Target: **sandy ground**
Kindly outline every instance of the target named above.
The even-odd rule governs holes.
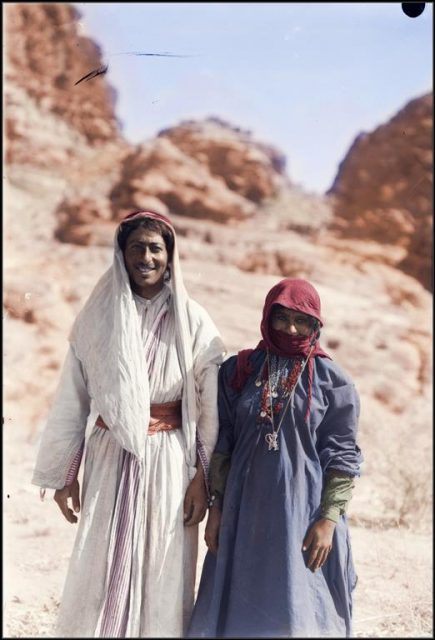
[[[65,348],[69,316],[57,318],[59,312],[55,306],[46,310],[50,320],[58,319],[62,330],[51,328],[46,335],[37,325],[14,320],[15,326],[6,328],[5,357],[8,402],[5,409],[3,471],[4,545],[3,637],[53,637],[53,628],[75,535],[75,527],[64,520],[49,490],[44,503],[39,500],[39,489],[30,483],[38,442],[46,411],[47,389],[58,376],[56,339]],[[428,419],[424,417],[417,422],[428,426],[423,440],[400,440],[399,420],[390,426],[395,429],[386,440],[377,439],[375,431],[360,434],[365,437],[364,454],[373,469],[376,451],[383,447],[389,447],[387,456],[388,466],[380,469],[378,475],[368,473],[359,480],[349,511],[354,559],[359,579],[354,596],[354,633],[357,637],[376,638],[433,637],[432,614],[432,542],[429,525],[425,527],[426,534],[413,532],[408,528],[386,525],[386,519],[376,518],[379,508],[378,483],[385,477],[391,477],[393,471],[405,458],[418,460],[419,442],[429,449],[431,441]],[[229,352],[233,352],[241,346],[255,344],[258,337],[258,321],[265,293],[276,280],[276,276],[258,274],[254,277],[214,263],[208,265],[191,259],[184,263],[184,272],[190,294],[206,307],[220,329]],[[95,274],[87,272],[77,256],[88,251],[95,270],[106,258],[105,250],[73,249],[63,244],[56,249],[64,267],[68,265],[77,291],[76,302],[83,298]],[[328,314],[334,317],[337,292],[323,285]],[[200,548],[197,576],[199,580],[205,549],[202,524],[200,531]],[[398,497],[407,488],[402,485],[389,488],[388,497]],[[420,497],[411,484],[410,499],[415,503]],[[371,421],[382,425],[382,416],[370,413]],[[53,262],[52,278],[56,278],[59,262]],[[425,477],[424,473],[413,473],[415,477]],[[367,403],[366,412],[374,406]],[[82,274],[86,282],[81,284]]]
[[[53,637],[52,629],[60,599],[76,528],[64,520],[52,498],[53,491],[48,491],[44,502],[40,501],[38,488],[29,484],[38,443],[36,438],[23,439],[18,424],[15,429],[7,428],[4,439],[4,591],[3,597],[4,615],[4,637]],[[352,525],[351,530],[354,557],[359,578],[354,601],[354,632],[357,637],[432,637],[432,548],[430,536],[414,534],[408,530],[368,528]],[[198,561],[198,579],[205,551],[202,523],[200,530],[200,551]]]

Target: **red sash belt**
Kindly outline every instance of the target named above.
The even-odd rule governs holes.
[[[150,408],[151,415],[148,430],[148,435],[152,435],[160,431],[168,431],[181,428],[182,424],[182,403],[180,399],[176,401],[159,404],[152,404]],[[108,429],[108,428],[101,416],[99,415],[96,421],[95,425],[101,428]]]

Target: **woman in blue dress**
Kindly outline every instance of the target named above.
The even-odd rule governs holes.
[[[210,466],[210,506],[205,536],[208,548],[188,637],[224,638],[289,637],[351,637],[352,595],[356,580],[345,511],[362,458],[356,439],[359,413],[359,398],[353,382],[321,348],[318,341],[322,324],[320,299],[314,287],[305,280],[287,278],[275,285],[266,297],[261,325],[262,339],[255,349],[245,350],[227,360],[221,367],[219,383],[219,435]]]

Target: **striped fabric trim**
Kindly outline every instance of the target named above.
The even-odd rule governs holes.
[[[67,474],[65,482],[65,486],[70,486],[74,481],[77,477],[81,462],[84,449],[85,440],[83,440],[73,459],[73,460]]]
[[[196,438],[197,452],[199,459],[204,471],[204,475],[207,494],[208,498],[210,498],[209,482],[209,464],[205,448],[199,437],[197,432]]]
[[[139,465],[135,457],[130,452],[124,452],[124,457],[118,496],[114,515],[113,552],[106,597],[103,613],[100,637],[117,638],[124,638],[126,633],[130,595],[130,585],[132,572],[133,536],[133,529],[135,509],[137,501],[139,486]]]
[[[109,551],[109,568],[107,588],[101,619],[100,637],[124,638],[126,633],[130,603],[130,588],[133,562],[132,555],[134,546],[133,529],[140,483],[140,471],[139,464],[134,455],[125,451],[116,505],[113,519],[111,544]],[[167,312],[167,305],[163,304],[149,332],[144,345],[145,357],[149,373],[152,371],[162,329],[162,324]]]

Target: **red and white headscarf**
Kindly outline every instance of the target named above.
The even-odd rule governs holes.
[[[286,278],[281,281],[270,290],[266,297],[262,315],[261,328],[262,339],[255,348],[259,350],[267,350],[281,357],[309,357],[308,366],[308,401],[306,419],[309,415],[311,399],[314,363],[314,357],[330,357],[321,347],[316,338],[312,351],[314,336],[293,336],[281,331],[273,329],[270,320],[273,305],[279,304],[285,307],[311,316],[317,320],[320,326],[323,326],[320,298],[315,288],[306,280],[297,278]],[[240,391],[253,371],[249,358],[254,349],[247,349],[239,352],[237,358],[236,369],[232,384],[234,388]]]

